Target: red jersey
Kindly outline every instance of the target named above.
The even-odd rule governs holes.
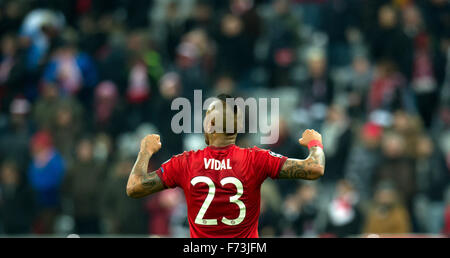
[[[212,238],[216,237],[231,238],[258,238],[258,220],[260,212],[260,188],[264,180],[269,177],[277,178],[282,166],[287,158],[269,151],[255,147],[251,148],[241,148],[233,144],[225,147],[217,147],[209,146],[202,150],[185,152],[175,156],[163,164],[157,173],[166,187],[171,188],[179,186],[184,190],[188,211],[188,217],[191,238]]]

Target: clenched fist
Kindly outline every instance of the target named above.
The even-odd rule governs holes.
[[[150,134],[152,135],[148,135],[141,140],[141,145],[140,150],[141,152],[145,152],[149,154],[153,154],[157,152],[161,147],[160,136],[156,134]]]
[[[304,131],[302,135],[302,138],[299,139],[299,143],[303,146],[307,147],[309,142],[313,140],[318,140],[322,145],[322,137],[319,133],[312,129],[308,129]]]

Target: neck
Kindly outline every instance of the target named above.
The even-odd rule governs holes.
[[[209,142],[209,146],[222,147],[227,146],[233,144],[235,144],[236,139],[236,135],[229,136],[225,135],[215,135],[212,137],[210,137]],[[214,137],[215,136],[217,137]]]

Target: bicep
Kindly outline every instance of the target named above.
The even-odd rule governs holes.
[[[323,175],[324,171],[325,163],[325,159],[323,151],[320,147],[312,147],[310,151],[310,155],[306,159],[302,160],[298,159],[293,159],[289,158],[283,165],[279,174],[278,178],[283,179],[300,179],[313,180],[317,179]]]
[[[308,170],[306,160],[302,160],[289,158],[285,162],[282,167],[278,178],[283,179],[310,179],[311,175],[311,171]]]
[[[141,183],[143,188],[145,188],[148,192],[153,193],[158,192],[164,189],[165,189],[165,187],[161,179],[158,175],[156,171],[152,171],[154,172],[149,173],[145,176],[142,179]]]
[[[162,181],[155,171],[148,173],[144,175],[134,179],[131,183],[131,187],[129,192],[129,196],[134,198],[138,198],[142,197],[161,191],[165,189],[165,187]]]

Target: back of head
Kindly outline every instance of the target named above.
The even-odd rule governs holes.
[[[239,107],[235,102],[235,98],[226,94],[220,94],[212,100],[207,110],[204,122],[205,141],[207,145],[213,144],[213,142],[217,144],[227,144],[234,143],[238,133],[242,128],[242,114]]]
[[[205,133],[223,133],[226,135],[233,135],[237,134],[240,129],[242,125],[241,120],[241,114],[240,109],[235,102],[235,98],[227,94],[221,94],[216,97],[217,101],[213,101],[207,111],[205,119]]]

